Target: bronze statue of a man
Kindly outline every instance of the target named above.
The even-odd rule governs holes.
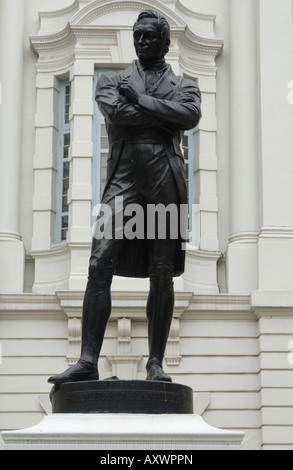
[[[131,204],[138,204],[145,209],[149,204],[174,204],[178,207],[187,203],[187,193],[184,172],[184,163],[180,145],[183,132],[196,127],[201,117],[201,97],[199,89],[193,81],[176,76],[164,59],[170,44],[170,28],[168,22],[155,11],[147,10],[140,14],[133,30],[135,51],[138,57],[124,72],[114,72],[102,74],[97,85],[96,98],[100,111],[105,117],[110,149],[107,170],[107,179],[102,202],[114,210],[116,197],[123,201],[123,227],[129,219],[124,209]],[[154,237],[129,239],[123,235],[101,238],[93,238],[88,280],[83,307],[81,356],[79,362],[61,374],[50,378],[49,383],[57,384],[72,381],[99,380],[97,365],[107,323],[111,312],[111,282],[114,274],[131,277],[150,277],[150,287],[146,310],[148,325],[149,357],[146,367],[148,380],[172,381],[161,368],[174,310],[174,296],[173,277],[181,275],[184,270],[185,253],[182,247],[182,238],[179,233],[177,237],[171,236],[171,230],[167,225],[165,239],[159,238],[157,228]]]

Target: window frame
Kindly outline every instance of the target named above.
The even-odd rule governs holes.
[[[58,131],[57,154],[57,164],[56,187],[56,209],[54,233],[54,244],[66,243],[66,235],[70,224],[67,221],[67,227],[63,227],[63,218],[69,218],[68,195],[68,191],[70,184],[69,155],[71,140],[70,106],[71,104],[71,82],[68,80],[64,80],[60,82],[58,110]],[[64,192],[64,166],[66,163],[68,167],[68,175],[65,180],[68,180],[68,187],[66,189],[66,195]],[[68,201],[66,202],[67,208],[64,212],[63,204],[64,198]],[[65,139],[69,134],[69,143],[65,145]],[[69,96],[69,102],[66,104],[66,97]],[[65,148],[67,148],[67,155],[65,158]],[[69,87],[69,93],[66,92]],[[63,232],[65,233],[65,237],[63,237]]]
[[[183,152],[185,168],[186,169],[185,173],[187,178],[187,187],[188,209],[188,223],[189,239],[189,243],[193,244],[195,243],[194,236],[194,230],[193,223],[195,223],[194,216],[195,194],[194,169],[194,153],[195,149],[194,134],[194,129],[185,132],[181,144]],[[185,138],[187,141],[187,146],[185,146]],[[185,157],[187,153],[187,158]]]

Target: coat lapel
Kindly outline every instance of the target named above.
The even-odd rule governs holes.
[[[158,98],[163,99],[175,91],[176,85],[176,77],[174,73],[170,67],[164,74],[158,82],[153,88],[154,89],[149,90],[149,94],[155,98]]]
[[[145,86],[144,79],[139,72],[138,67],[134,61],[132,68],[128,69],[128,73],[125,76],[125,78],[129,78],[130,81],[140,93],[145,94],[146,91]]]

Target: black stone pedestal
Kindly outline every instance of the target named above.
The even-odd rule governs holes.
[[[58,386],[54,386],[50,395],[53,413],[131,413],[154,414],[193,414],[193,392],[191,388],[183,385],[173,383],[156,381],[130,380],[106,380],[104,381],[95,381],[75,382],[65,383]]]

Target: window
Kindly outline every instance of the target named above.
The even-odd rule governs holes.
[[[59,119],[58,140],[57,159],[58,157],[56,187],[56,210],[55,233],[55,243],[61,242],[66,240],[66,236],[68,229],[68,217],[69,211],[68,204],[69,174],[69,159],[70,137],[70,123],[69,114],[71,99],[71,86],[69,81],[63,81],[60,83],[59,106]]]
[[[101,202],[101,200],[106,181],[107,158],[109,149],[108,138],[106,130],[105,120],[103,116],[100,112],[96,104],[95,103],[94,124],[93,135],[94,143],[94,154],[92,172],[93,202],[92,200],[93,207]]]
[[[183,137],[182,144],[182,148],[184,157],[185,165],[185,174],[187,185],[188,209],[188,229],[190,238],[190,242],[194,242],[194,227],[192,227],[192,223],[194,223],[193,217],[194,213],[194,204],[195,198],[194,189],[194,137],[193,130],[185,132]]]

